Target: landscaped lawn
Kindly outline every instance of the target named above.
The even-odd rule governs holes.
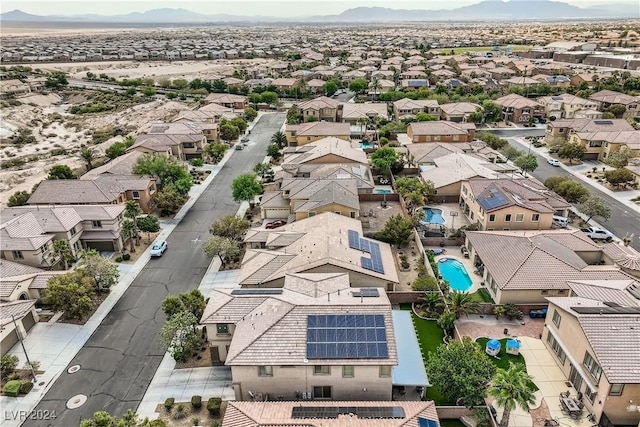
[[[487,289],[485,288],[481,288],[477,290],[477,291],[470,294],[473,299],[474,302],[481,303],[492,303],[494,302]]]
[[[489,356],[490,360],[499,368],[506,369],[509,367],[509,362],[522,365],[526,372],[526,364],[524,358],[521,354],[516,355],[506,354],[506,343],[509,338],[504,338],[499,340],[501,344],[501,348],[499,356],[499,359],[494,357]],[[481,345],[482,349],[486,349],[486,343],[490,340],[487,338],[479,338],[475,341]]]

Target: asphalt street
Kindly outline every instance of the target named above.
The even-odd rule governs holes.
[[[128,409],[136,409],[143,397],[166,351],[156,340],[165,318],[160,306],[165,297],[197,288],[210,263],[201,250],[202,241],[207,238],[210,223],[224,214],[236,214],[239,204],[231,199],[231,181],[239,174],[249,170],[264,158],[271,135],[280,128],[285,119],[285,113],[263,115],[251,132],[249,145],[243,150],[235,152],[213,181],[167,239],[169,247],[163,257],[150,260],[73,360],[69,366],[80,364],[81,370],[71,375],[64,370],[33,412],[47,411],[56,414],[57,418],[47,423],[40,421],[26,421],[23,426],[77,426],[82,419],[93,417],[94,412],[103,410],[115,415],[121,415]],[[79,393],[88,396],[87,402],[78,409],[70,410],[66,408],[66,401]]]
[[[630,245],[637,250],[640,250],[640,240],[638,234],[640,227],[640,213],[631,209],[620,201],[597,189],[591,185],[586,181],[579,180],[562,168],[549,165],[546,158],[532,151],[537,156],[538,166],[531,175],[543,182],[548,178],[552,176],[567,176],[576,181],[580,182],[588,189],[590,193],[603,199],[611,207],[611,217],[606,222],[599,218],[594,219],[600,223],[615,235],[620,238],[624,237],[626,233],[634,233],[636,237]],[[500,136],[506,139],[512,145],[521,151],[526,152],[529,150],[529,146],[520,143],[512,138],[502,134]]]

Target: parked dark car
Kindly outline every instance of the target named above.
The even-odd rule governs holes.
[[[273,221],[266,224],[265,228],[268,229],[273,229],[278,228],[287,224],[287,221],[283,220],[275,220],[277,221]]]

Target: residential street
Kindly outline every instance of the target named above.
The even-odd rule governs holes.
[[[285,119],[285,113],[262,115],[251,132],[249,145],[243,151],[236,151],[224,167],[168,238],[168,249],[161,258],[151,259],[98,328],[69,365],[79,364],[82,368],[74,374],[63,372],[33,412],[55,414],[57,418],[47,422],[39,420],[27,420],[23,426],[77,426],[82,419],[91,417],[94,412],[103,410],[115,415],[121,415],[128,409],[136,409],[142,398],[165,352],[156,339],[165,319],[160,306],[165,297],[197,288],[209,265],[209,261],[203,254],[201,248],[202,241],[208,237],[208,229],[213,220],[225,214],[234,214],[240,206],[231,199],[231,182],[238,174],[252,169],[254,165],[262,160],[271,135],[280,128]],[[84,405],[77,409],[69,410],[65,406],[68,399],[79,394],[84,394],[89,398]]]
[[[638,235],[638,224],[640,224],[640,213],[633,210],[618,200],[590,185],[588,181],[580,181],[584,186],[589,189],[590,193],[599,197],[606,201],[611,208],[611,218],[605,222],[598,218],[594,220],[602,222],[602,226],[605,227],[615,235],[621,238],[627,233],[633,233],[636,235],[631,246],[637,250],[640,250],[640,240]],[[538,167],[532,174],[534,177],[543,182],[551,176],[568,176],[575,180],[577,179],[563,168],[549,165],[546,158],[532,150],[531,152],[537,155]],[[511,145],[524,152],[530,148],[512,138],[502,134],[500,136],[507,139]]]

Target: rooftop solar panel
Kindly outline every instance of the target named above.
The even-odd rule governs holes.
[[[380,296],[378,288],[362,288],[358,291],[351,292],[354,297],[376,297]]]
[[[349,247],[353,249],[360,249],[360,240],[359,235],[356,231],[352,230],[348,230],[348,233]]]
[[[362,314],[356,315],[346,314],[309,315],[307,327],[307,359],[328,359],[377,358],[388,358],[388,349],[384,316],[380,314]]]
[[[419,417],[418,420],[418,427],[438,427],[438,423],[435,421],[430,419]]]
[[[503,194],[496,189],[491,189],[488,196],[478,197],[477,200],[480,205],[486,210],[491,210],[501,206],[507,205],[508,203],[507,199],[505,198]]]

